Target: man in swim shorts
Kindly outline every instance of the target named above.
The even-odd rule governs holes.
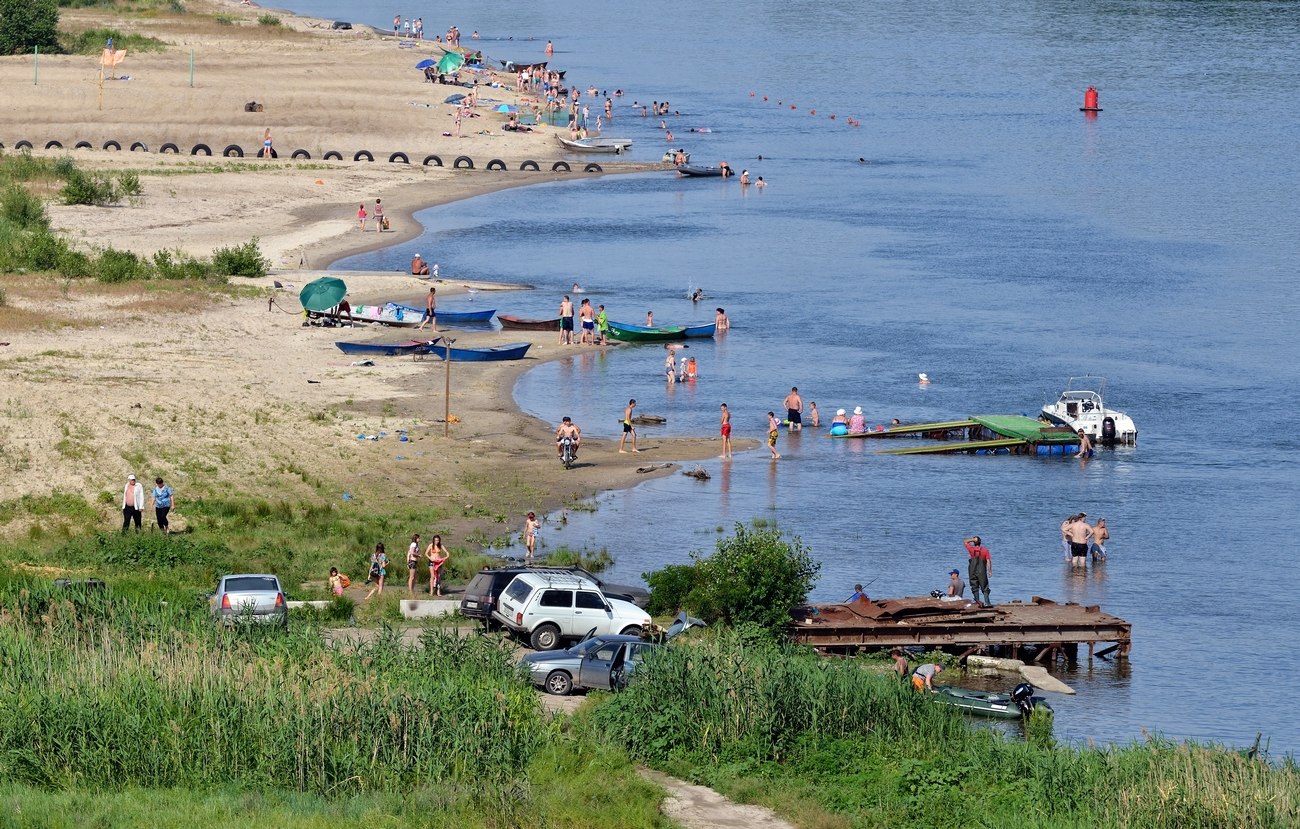
[[[574,317],[574,308],[568,295],[564,295],[560,307],[561,328],[560,339],[560,344],[573,345]]]
[[[720,431],[722,439],[722,453],[721,458],[726,459],[730,458],[732,454],[732,445],[731,438],[732,428],[730,420],[731,416],[727,404],[721,403],[721,422]]]
[[[776,417],[774,412],[768,411],[769,425],[768,436],[767,440],[772,460],[780,459],[780,454],[776,451],[776,444],[779,434],[780,422]]]
[[[621,423],[622,427],[622,434],[619,446],[619,453],[625,453],[624,447],[629,433],[632,437],[632,452],[638,453],[636,432],[632,423],[633,411],[636,406],[636,399],[630,399],[628,404],[624,411]]]
[[[785,399],[783,404],[787,410],[787,420],[791,429],[797,431],[801,430],[802,422],[802,414],[804,405],[796,387],[792,387],[790,394]]]
[[[411,275],[429,275],[429,266],[422,258],[422,254],[416,253],[411,262]]]
[[[581,344],[588,344],[595,345],[595,327],[594,312],[589,299],[585,298],[580,302],[579,315],[581,320],[582,330],[580,341]]]
[[[1093,534],[1093,527],[1086,522],[1086,514],[1081,513],[1065,527],[1065,534],[1069,542],[1071,561],[1071,568],[1086,568],[1089,542]]]
[[[428,295],[426,299],[426,307],[424,315],[420,324],[417,330],[423,330],[426,324],[432,322],[434,331],[437,331],[436,324],[436,288],[431,287]]]

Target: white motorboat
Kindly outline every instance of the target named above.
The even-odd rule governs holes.
[[[1086,376],[1082,378],[1072,378],[1056,402],[1043,406],[1042,417],[1049,422],[1085,432],[1094,444],[1110,446],[1117,444],[1136,445],[1137,430],[1134,422],[1127,414],[1105,407],[1103,395],[1105,378]]]

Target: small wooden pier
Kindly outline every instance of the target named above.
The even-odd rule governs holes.
[[[1031,647],[1037,652],[1034,661],[1041,661],[1061,653],[1072,659],[1079,644],[1087,644],[1089,655],[1127,657],[1131,646],[1131,624],[1092,605],[1086,606],[1071,602],[1062,604],[1037,596],[1027,603],[1016,601],[985,608],[971,601],[947,601],[930,597],[872,600],[859,599],[851,603],[808,605],[794,609],[789,630],[792,640],[823,650],[920,646],[945,649],[966,656],[986,648],[1004,647],[1014,659],[1019,657],[1021,647]]]

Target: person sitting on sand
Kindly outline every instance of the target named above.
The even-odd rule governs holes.
[[[429,265],[422,258],[421,253],[416,253],[411,262],[411,274],[416,275],[427,276],[430,272]]]

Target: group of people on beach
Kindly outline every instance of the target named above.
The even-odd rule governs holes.
[[[426,546],[421,549],[421,534],[415,533],[411,538],[406,555],[408,594],[414,598],[422,561],[428,568],[428,596],[442,596],[442,570],[451,555],[444,545],[440,534],[434,534]],[[378,542],[370,556],[368,576],[364,584],[372,586],[363,599],[382,594],[386,585],[388,570],[390,562],[383,542]],[[351,579],[332,566],[327,582],[329,590],[336,596],[342,596],[345,589],[351,585]]]

